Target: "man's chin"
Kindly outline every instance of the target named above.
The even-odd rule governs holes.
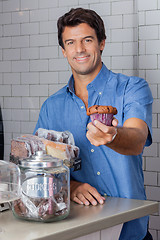
[[[76,73],[76,74],[83,75],[87,75],[92,73],[92,71],[93,73],[95,69],[94,68],[88,69],[90,68],[84,69],[79,69],[81,68],[74,70]]]

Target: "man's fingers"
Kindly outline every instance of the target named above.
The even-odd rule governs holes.
[[[73,201],[79,204],[83,205],[83,204],[82,200],[81,202],[79,198],[75,196],[74,198],[73,196]]]
[[[112,123],[113,126],[116,127],[118,126],[118,120],[115,118],[113,118]]]
[[[103,204],[105,199],[105,198],[101,196],[95,188],[90,185],[86,183],[80,184],[78,184],[75,182],[74,181],[72,182],[77,184],[74,184],[78,186],[77,188],[73,188],[73,184],[72,183],[71,199],[77,203],[79,204],[83,204],[87,206],[91,204],[93,205],[97,205],[97,203]]]
[[[104,202],[104,197],[101,196],[96,189],[88,184],[83,184],[79,186],[76,191],[74,191],[71,195],[71,199],[77,203],[86,205],[87,206],[91,204],[95,206],[96,204],[97,206],[97,203],[103,204]]]
[[[104,199],[97,191],[97,189],[96,191],[93,187],[91,190],[90,188],[90,192],[99,203],[102,204],[104,203]]]
[[[111,127],[110,126],[106,126],[106,125],[97,120],[96,121],[95,119],[94,124],[90,122],[87,127],[90,132],[94,134],[97,134],[100,129],[99,135],[101,131],[103,133],[108,133],[109,132]]]
[[[104,133],[108,133],[110,129],[110,127],[105,125],[105,124],[102,123],[97,120],[95,120],[94,123],[95,126]]]
[[[86,198],[84,195],[85,194],[79,193],[75,196],[85,205],[88,206],[90,203]]]
[[[93,205],[97,205],[97,202],[95,198],[93,197],[94,195],[92,197],[91,193],[90,195],[91,191],[85,193],[85,198]]]

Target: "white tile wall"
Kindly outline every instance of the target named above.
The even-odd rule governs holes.
[[[27,35],[38,34],[39,32],[39,23],[35,22],[37,23],[25,23],[21,24],[21,35]]]
[[[21,49],[23,47],[29,47],[29,36],[15,36],[17,37],[12,37],[11,42],[12,48],[20,48]],[[6,38],[7,41],[8,39],[8,45],[10,43],[9,40],[11,40]]]
[[[114,29],[121,28],[122,28],[122,22],[123,20],[122,15],[112,15],[108,16],[104,16],[102,17],[106,28],[106,32],[108,36],[109,30],[116,28]],[[107,39],[108,41],[108,38]]]
[[[0,92],[0,96],[11,96],[11,85],[3,85],[2,87],[1,85]]]
[[[114,15],[125,14],[129,14],[131,13],[132,15],[133,11],[133,1],[122,1],[118,2],[112,2],[112,14]]]
[[[27,10],[38,9],[38,0],[33,0],[35,1],[31,0],[26,0],[28,1],[24,0],[20,0],[21,8],[21,10]]]
[[[31,73],[33,71],[48,71],[48,60],[41,60],[37,59],[39,60],[30,60],[30,69]]]
[[[128,55],[126,56],[130,55],[128,56],[135,56],[133,55],[137,56],[138,52],[138,46],[137,42],[124,42],[123,45],[123,55]]]
[[[4,38],[0,38],[0,45],[2,49],[5,48],[3,49],[7,48],[11,48],[11,37],[2,37]]]
[[[20,24],[11,24],[7,25],[4,25],[3,28],[3,32],[4,36],[13,36],[20,35]]]
[[[10,146],[10,139],[15,136],[26,133],[32,133],[38,117],[40,107],[47,97],[55,92],[66,84],[71,74],[71,70],[58,45],[57,34],[57,18],[74,6],[90,8],[97,11],[102,17],[104,21],[107,35],[106,47],[103,53],[103,60],[105,64],[115,72],[121,72],[130,75],[138,75],[146,79],[150,86],[154,98],[153,111],[153,144],[144,150],[143,158],[144,172],[144,177],[148,199],[160,201],[160,96],[160,0],[72,0],[68,1],[64,0],[9,0],[5,1],[0,1],[0,102],[3,114],[5,133],[5,159],[9,160]],[[155,240],[160,240],[160,217],[158,214],[151,216],[150,229]]]
[[[1,61],[0,64],[0,72],[11,72],[11,61]]]
[[[22,105],[21,102],[21,98],[19,97],[4,97],[3,101],[4,99],[4,109],[9,109],[7,108],[16,109],[21,109]],[[3,116],[3,111],[2,114]],[[5,118],[5,115],[4,116]],[[13,132],[13,129],[12,130]]]
[[[160,21],[160,11],[158,10],[154,10],[156,11],[152,10],[150,11],[146,11],[146,25],[158,25],[158,24]]]
[[[39,109],[40,107],[39,101],[39,97],[23,97],[21,103],[22,110],[23,108],[26,109]]]
[[[3,59],[4,61],[9,60],[20,60],[20,49],[4,49],[3,52]]]
[[[0,82],[1,86],[3,82],[2,79],[2,73],[0,73]]]
[[[2,50],[0,50],[0,61],[2,61]]]
[[[3,79],[5,84],[11,84],[9,85],[13,84],[11,85],[16,84],[20,84],[20,73],[4,73],[3,75]]]
[[[42,34],[47,33],[51,33],[56,32],[57,28],[57,22],[55,21],[49,21],[45,22],[40,22],[40,33]]]
[[[143,55],[139,56],[139,68],[142,69],[157,69],[158,65],[158,60],[156,55]]]
[[[159,30],[158,26],[140,26],[139,29],[139,39],[141,40],[158,39],[158,30]]]
[[[29,96],[29,85],[15,85],[13,86],[12,87],[12,95],[13,97],[22,96]]]
[[[131,69],[133,66],[133,56],[125,56],[117,57],[113,56],[112,59],[112,68],[115,69]]]
[[[21,60],[19,61],[12,61],[12,72],[28,72],[29,70],[29,61],[27,60]]]
[[[48,59],[54,58],[58,58],[58,47],[56,46],[52,46],[48,47],[40,47],[40,58],[43,59],[47,58]]]
[[[2,26],[0,26],[0,38],[2,35]]]
[[[40,84],[57,84],[58,82],[58,72],[41,72],[40,75]],[[65,75],[64,77],[66,77]]]
[[[112,32],[112,41],[115,42],[132,42],[133,40],[133,30],[132,28],[128,28],[126,29],[113,29]]]
[[[154,128],[158,128],[158,115],[156,114],[152,114],[152,125]]]
[[[29,11],[20,11],[18,12],[12,12],[12,16],[11,14],[12,18],[12,23],[22,23],[29,22]]]
[[[22,73],[21,74],[21,84],[25,84],[23,85],[28,84],[33,84],[31,85],[36,84],[38,85],[39,83],[39,72],[30,72],[24,73],[26,72]]]
[[[27,121],[28,123],[29,119],[29,109],[24,110],[22,109],[12,109],[11,114],[12,121]]]
[[[146,186],[146,192],[148,200],[150,200],[157,201],[155,200],[160,201],[160,188],[156,186]]]
[[[34,85],[30,85],[30,96],[34,96],[32,97],[37,96],[48,96],[48,86],[46,85],[38,85],[40,86]]]
[[[96,11],[99,15],[104,16],[112,14],[111,13],[110,3],[97,3],[95,4],[91,4],[90,6],[92,10]]]
[[[39,0],[39,8],[48,8],[46,9],[58,7],[58,5],[59,1],[57,0],[52,1],[54,0],[44,0],[46,1],[42,0]]]
[[[160,44],[160,40],[159,39],[157,40],[152,40],[154,39],[146,41],[146,54],[152,54],[157,55],[155,54],[160,54],[160,47],[159,49]]]
[[[48,9],[41,9],[39,10],[34,10],[30,11],[30,22],[46,21],[48,21]]]
[[[40,35],[31,35],[30,38],[30,46],[33,47],[38,46],[36,47],[44,46],[48,46],[48,35],[42,34]]]
[[[158,69],[154,69],[156,70],[146,70],[146,80],[150,83],[154,83],[152,84],[156,83],[158,84],[159,82],[160,84],[160,70]],[[154,49],[154,46],[153,47]]]
[[[150,225],[151,228],[160,230],[160,217],[158,216],[151,216]],[[159,238],[157,239],[159,240]]]
[[[139,11],[152,10],[150,9],[154,10],[152,9],[157,9],[157,0],[151,0],[153,1],[147,0],[141,0],[139,1],[138,2],[138,7]]]
[[[152,172],[144,171],[144,184],[146,185],[157,186],[158,185],[157,183],[158,175],[157,177],[157,172]]]
[[[0,16],[0,20],[1,24],[11,24],[11,13],[1,13]]]
[[[123,48],[122,47],[122,43],[106,43],[106,46],[103,52],[103,56],[122,56],[122,52]]]
[[[49,11],[49,20],[53,20],[57,21],[57,19],[68,11],[68,8],[66,7],[62,7],[58,8],[50,8]],[[56,34],[56,38],[57,40],[57,36]]]
[[[39,48],[37,47],[31,47],[29,48],[21,48],[21,59],[39,59],[39,54],[40,56],[39,52]]]
[[[2,5],[2,8],[3,12],[8,12],[19,11],[20,9],[20,1],[18,0],[14,0],[10,1],[4,1]]]
[[[138,22],[137,24],[138,19],[137,18],[137,14],[125,14],[127,15],[123,15],[123,27],[126,28],[130,28],[137,27]]]

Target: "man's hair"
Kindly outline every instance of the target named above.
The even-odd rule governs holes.
[[[58,38],[59,44],[63,49],[64,47],[64,46],[62,38],[62,33],[63,33],[66,26],[73,27],[74,27],[82,23],[85,23],[95,30],[99,44],[102,40],[105,40],[106,38],[104,25],[103,21],[99,15],[94,11],[89,9],[78,8],[74,9],[72,8],[71,10],[59,18],[57,23],[58,31]]]

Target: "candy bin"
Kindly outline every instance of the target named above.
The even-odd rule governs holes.
[[[19,161],[19,166],[21,173],[21,196],[19,199],[12,202],[12,211],[16,218],[32,221],[49,222],[61,220],[67,217],[69,213],[70,209],[70,181],[69,168],[63,164],[63,160],[57,159],[43,153],[43,151],[37,151],[35,155],[29,158],[24,159]]]

